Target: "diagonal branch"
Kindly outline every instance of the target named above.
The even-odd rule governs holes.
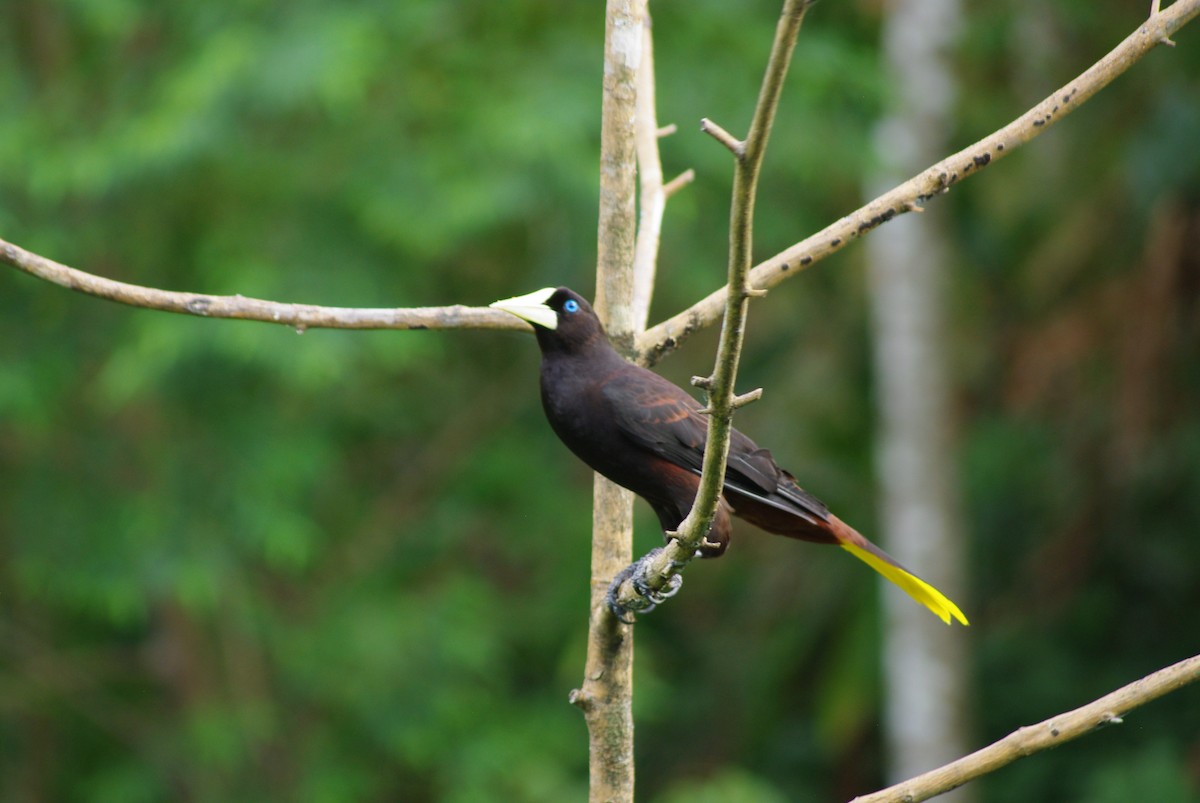
[[[530,326],[508,314],[485,307],[456,306],[408,308],[355,308],[286,303],[245,297],[172,291],[130,284],[98,276],[58,263],[0,239],[0,261],[36,277],[78,292],[132,306],[204,317],[249,320],[280,324],[300,329],[321,328],[422,330],[433,329],[485,329],[530,330]]]
[[[916,803],[944,793],[1019,759],[1085,735],[1105,725],[1121,723],[1124,715],[1131,710],[1200,679],[1200,654],[1160,670],[1081,707],[1030,726],[1023,727],[994,743],[954,762],[878,792],[855,798],[852,803]]]
[[[785,0],[748,136],[734,151],[735,165],[731,211],[729,269],[724,324],[712,376],[696,382],[708,391],[710,416],[700,485],[692,508],[666,547],[653,551],[635,565],[636,571],[623,573],[610,592],[610,601],[617,610],[647,610],[664,590],[674,591],[680,581],[677,577],[710,532],[720,503],[734,410],[759,397],[760,390],[740,396],[733,393],[744,335],[749,298],[758,294],[751,290],[748,280],[752,253],[752,230],[757,181],[779,98],[803,18],[812,0]]]
[[[901,214],[919,210],[922,202],[949,191],[956,183],[976,173],[1038,136],[1119,76],[1158,45],[1170,42],[1171,35],[1200,14],[1200,0],[1177,0],[1171,6],[1154,14],[1115,48],[1086,71],[1009,124],[943,160],[834,223],[752,268],[749,282],[756,288],[769,288],[843,248],[858,237]],[[722,287],[686,310],[644,332],[636,343],[642,364],[654,364],[697,330],[713,325],[721,316],[728,298],[728,287]]]

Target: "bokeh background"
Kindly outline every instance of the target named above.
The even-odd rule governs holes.
[[[558,444],[541,417],[533,340],[518,334],[295,331],[261,324],[197,319],[111,305],[5,270],[0,277],[0,801],[566,801],[586,796],[586,733],[566,694],[581,681],[586,621],[591,476]],[[545,2],[3,0],[0,39],[0,237],[112,279],[168,288],[346,306],[477,304],[554,283],[593,292],[603,4]],[[934,203],[947,209],[956,426],[967,532],[973,732],[980,745],[1196,652],[1200,636],[1200,41],[1193,24],[1049,133]],[[841,554],[742,531],[727,558],[693,567],[682,596],[638,624],[636,700],[639,799],[658,802],[836,800],[881,784],[879,594],[871,574]],[[875,528],[872,376],[862,248],[852,246],[755,304],[740,384],[768,390],[738,421],[830,505],[868,534]],[[660,121],[681,126],[662,146],[668,176],[693,166],[698,179],[669,203],[653,321],[678,311],[722,282],[730,172],[726,153],[696,130],[703,115],[739,131],[749,118],[778,5],[667,0],[654,4]],[[765,167],[757,230],[763,258],[857,207],[872,163],[871,131],[889,103],[877,48],[882,2],[819,3],[807,19]],[[1139,24],[1148,2],[970,0],[957,54],[957,148],[1001,125],[1097,59]],[[976,785],[979,801],[1182,801],[1200,797],[1200,688],[1139,709],[1124,725],[1009,767]],[[678,381],[710,368],[714,334],[693,339],[660,368]],[[638,504],[638,552],[659,542],[653,515]]]

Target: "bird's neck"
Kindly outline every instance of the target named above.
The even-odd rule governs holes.
[[[539,328],[536,332],[543,359],[563,359],[606,360],[612,357],[620,358],[603,331],[587,333],[582,339],[563,339],[555,337],[553,333]]]
[[[569,396],[575,393],[585,392],[585,388],[601,380],[615,370],[627,364],[623,357],[614,349],[606,337],[602,335],[582,343],[577,343],[566,349],[561,343],[555,343],[553,348],[542,348],[541,375],[543,392],[551,391],[563,396]]]

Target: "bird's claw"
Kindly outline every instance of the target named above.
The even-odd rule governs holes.
[[[674,574],[668,577],[664,586],[656,590],[650,586],[647,571],[652,561],[662,550],[658,548],[650,552],[618,573],[611,583],[606,596],[606,604],[617,619],[626,624],[634,624],[633,615],[637,613],[648,613],[663,602],[676,594],[682,585],[682,575]],[[626,604],[619,600],[620,588],[628,580],[638,596]]]

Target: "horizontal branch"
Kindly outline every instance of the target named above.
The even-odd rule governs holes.
[[[1154,14],[1101,60],[1008,125],[939,162],[843,218],[754,267],[749,276],[753,288],[769,288],[843,248],[858,237],[901,214],[919,210],[922,202],[949,191],[956,183],[976,173],[1030,141],[1095,94],[1158,45],[1169,43],[1171,34],[1200,14],[1200,0],[1178,0],[1169,7]],[[644,364],[654,364],[692,334],[719,321],[726,305],[727,287],[722,287],[686,310],[644,332],[637,340],[637,352]]]
[[[946,192],[957,182],[977,172],[1037,136],[1113,80],[1159,44],[1172,44],[1171,35],[1200,14],[1200,0],[1178,0],[1164,10],[1155,9],[1150,18],[1099,62],[1007,126],[938,163],[847,216],[752,268],[749,281],[753,289],[767,289],[841,249],[859,236],[905,212],[920,210],[920,202]],[[0,262],[75,291],[133,306],[200,316],[262,321],[301,328],[402,329],[490,329],[529,330],[529,325],[501,312],[485,308],[457,306],[422,308],[348,308],[284,303],[243,297],[160,290],[106,279],[57,263],[0,239]],[[636,350],[643,363],[652,364],[671,351],[691,334],[718,321],[725,307],[727,290],[724,286],[686,310],[639,335]]]
[[[405,308],[354,308],[285,303],[245,297],[170,291],[126,283],[93,275],[32,253],[0,239],[0,261],[39,278],[78,292],[132,306],[204,317],[249,320],[280,324],[296,328],[391,329],[400,330],[492,329],[531,330],[530,325],[510,315],[490,308],[460,306]]]
[[[1164,668],[1075,710],[1053,717],[1037,724],[1020,728],[997,742],[944,766],[878,792],[856,798],[851,803],[916,803],[944,793],[1017,760],[1043,750],[1052,748],[1109,724],[1119,724],[1126,713],[1142,705],[1200,679],[1200,654]]]

